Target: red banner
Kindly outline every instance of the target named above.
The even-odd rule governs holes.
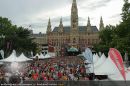
[[[109,55],[112,60],[116,66],[119,70],[124,79],[126,80],[125,70],[124,67],[122,57],[120,53],[117,49],[111,48],[110,47],[109,54]]]

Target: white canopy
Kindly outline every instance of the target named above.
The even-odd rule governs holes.
[[[18,57],[16,57],[16,53],[13,52],[10,56],[4,59],[0,60],[0,61],[5,62],[17,62],[18,61]]]
[[[27,58],[23,53],[18,57],[18,61],[21,62],[25,61],[32,60],[32,59]]]
[[[41,52],[39,58],[40,59],[45,59],[45,57]]]
[[[110,75],[107,77],[111,80],[115,80],[115,81],[119,80],[123,81],[121,80],[124,80],[121,74],[118,69],[117,69],[116,73],[112,75]],[[126,80],[128,80],[129,82],[130,78],[130,69],[128,67],[126,71],[125,70],[126,76]]]
[[[30,58],[34,58],[32,59],[36,58],[37,55],[39,59],[40,55],[38,53],[33,57]]]
[[[51,58],[51,56],[47,53],[45,56],[45,58]]]
[[[96,67],[94,71],[96,75],[112,75],[116,73],[117,71],[117,69],[115,65],[110,58],[107,58],[104,63],[97,68]]]
[[[4,62],[0,62],[0,65],[4,64],[2,63]]]
[[[94,68],[97,68],[102,65],[105,61],[106,60],[106,56],[104,55],[104,53],[102,55],[100,59],[98,59],[98,61],[94,64]],[[95,55],[98,56],[98,55]],[[98,58],[98,57],[97,57]]]
[[[95,54],[93,54],[93,63],[95,64],[97,61],[98,63],[99,57],[97,53]]]
[[[93,73],[95,68],[95,64],[98,64],[96,65],[101,64],[101,61],[102,63],[104,59],[103,55],[100,59],[97,53],[95,54],[93,54],[93,63],[91,63],[87,65],[86,66],[87,70],[85,71],[88,73]],[[88,63],[88,60],[86,60],[85,63]]]

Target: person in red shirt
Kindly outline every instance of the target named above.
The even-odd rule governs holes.
[[[61,78],[63,74],[60,72],[58,72],[58,78],[60,79]]]
[[[48,80],[53,81],[51,80],[55,80],[51,77],[53,76],[49,76]]]
[[[44,76],[43,79],[45,81],[47,81],[48,80],[46,76]]]
[[[43,81],[45,76],[44,70],[41,74]]]
[[[34,75],[33,73],[32,76],[33,80],[38,80],[38,73],[35,71]]]
[[[55,68],[54,67],[50,67],[50,72],[54,72],[55,70]]]

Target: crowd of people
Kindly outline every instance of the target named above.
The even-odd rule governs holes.
[[[7,65],[0,68],[1,72],[0,70],[0,79],[5,79],[5,77],[11,77],[12,75],[16,75],[20,77],[21,80],[25,81],[30,80],[35,80],[33,81],[39,80],[50,81],[61,80],[65,81],[70,80],[78,81],[76,80],[88,80],[90,79],[88,74],[86,74],[86,69],[84,65],[84,61],[80,58],[75,56],[70,56],[72,57],[56,57],[54,58],[41,60],[37,58],[32,61],[28,62],[20,63],[20,66],[17,67],[20,67],[14,70],[13,71],[13,72],[7,68],[6,69]],[[10,81],[9,78],[8,81]]]

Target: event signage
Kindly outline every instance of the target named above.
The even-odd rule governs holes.
[[[122,57],[120,53],[117,49],[113,48],[110,48],[109,52],[109,56],[119,70],[124,79],[126,80],[125,69],[124,69]]]

